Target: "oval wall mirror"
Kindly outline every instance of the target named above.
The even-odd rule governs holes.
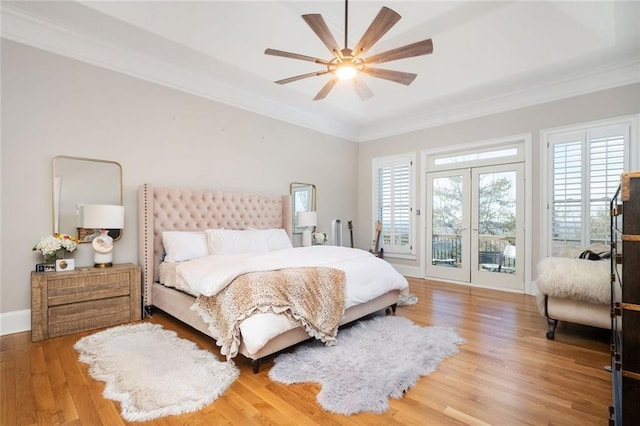
[[[82,213],[84,205],[95,204],[101,204],[122,205],[122,168],[120,164],[113,161],[67,156],[56,156],[53,160],[53,232],[67,234],[78,237],[81,242],[90,242],[98,234],[92,229],[86,229],[82,227]],[[109,229],[109,235],[115,240],[120,239],[123,230],[118,229]]]
[[[316,211],[316,185],[307,183],[294,182],[290,184],[290,192],[292,199],[292,208],[293,230],[293,234],[298,234],[303,232],[305,228],[297,226],[297,213],[301,211]]]

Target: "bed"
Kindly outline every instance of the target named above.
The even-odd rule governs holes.
[[[215,339],[218,337],[197,310],[192,309],[196,300],[195,293],[160,284],[161,265],[166,265],[166,252],[163,242],[163,233],[198,233],[205,230],[219,229],[232,230],[278,230],[286,233],[290,241],[292,233],[292,219],[290,195],[271,195],[163,187],[144,184],[139,187],[138,201],[139,205],[139,259],[142,264],[143,282],[143,299],[145,315],[151,315],[155,307]],[[362,250],[336,247],[336,250],[352,251],[354,257],[361,257],[350,262],[359,265],[369,265],[375,258],[375,268],[382,268],[384,280],[376,279],[382,287],[372,294],[368,289],[366,295],[346,302],[340,325],[348,323],[372,313],[387,309],[394,312],[401,292],[408,293],[408,282],[386,262]],[[267,336],[261,335],[262,331],[248,327],[251,317],[242,322],[242,336],[236,352],[251,360],[254,373],[259,371],[260,363],[263,358],[310,338],[308,331],[303,327],[292,324],[285,326],[286,321],[274,313],[259,313],[278,321],[281,328]],[[372,267],[359,267],[363,271],[350,269],[345,273],[347,289],[355,282],[370,279]],[[308,249],[317,253],[331,249],[327,247],[288,248],[279,253],[298,253],[302,250]],[[178,263],[176,268],[185,268],[194,260]],[[163,275],[173,273],[169,267]],[[261,322],[254,319],[253,324]]]

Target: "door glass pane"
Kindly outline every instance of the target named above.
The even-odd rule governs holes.
[[[449,177],[433,178],[432,216],[431,220],[433,225],[432,236],[432,265],[460,268],[462,256],[461,249],[461,234],[466,228],[463,223],[463,181],[462,176],[447,176]]]
[[[478,270],[501,273],[514,273],[516,269],[516,170],[512,171],[481,173],[478,180],[478,215],[477,219],[478,227]]]

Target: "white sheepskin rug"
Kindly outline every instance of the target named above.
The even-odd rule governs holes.
[[[610,279],[610,259],[597,261],[560,257],[550,257],[541,260],[537,266],[538,276],[536,283],[540,291],[544,294],[561,298],[569,298],[579,301],[602,304],[610,303],[611,294]]]
[[[389,408],[388,397],[400,399],[408,389],[414,386],[419,377],[432,373],[445,358],[458,352],[458,345],[466,342],[453,329],[438,326],[420,327],[404,317],[386,316],[360,322],[339,332],[336,346],[327,347],[316,341],[312,341],[301,346],[293,352],[278,356],[268,375],[272,380],[287,384],[313,382],[321,384],[322,388],[316,399],[323,409],[335,413],[348,415],[363,412],[383,413]]]
[[[89,373],[94,379],[106,382],[103,397],[121,402],[121,414],[126,421],[145,421],[164,416],[196,411],[215,400],[239,377],[239,369],[231,362],[221,362],[210,352],[199,349],[195,343],[178,337],[175,332],[163,329],[161,325],[149,323],[140,323],[111,328],[80,339],[73,347],[80,353],[79,360],[90,365]]]

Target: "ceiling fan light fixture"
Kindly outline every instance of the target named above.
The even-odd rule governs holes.
[[[339,79],[344,80],[350,80],[354,78],[359,72],[353,64],[349,63],[345,63],[337,66],[334,73]]]
[[[350,55],[351,52],[346,49],[342,51],[344,55],[341,59],[336,58],[332,59],[328,65],[328,71],[334,74],[341,80],[350,80],[363,71],[365,65],[363,60],[359,58],[356,58]]]
[[[415,80],[416,74],[372,67],[371,65],[434,53],[432,39],[427,39],[376,54],[369,57],[363,57],[370,48],[392,28],[401,18],[399,14],[387,7],[382,7],[372,22],[353,49],[347,47],[348,35],[348,0],[345,0],[345,14],[344,49],[340,48],[324,20],[320,14],[306,14],[301,16],[332,54],[333,58],[327,60],[300,54],[268,48],[264,53],[270,55],[307,61],[327,66],[325,70],[298,75],[276,81],[277,84],[284,84],[315,76],[334,74],[312,100],[324,99],[339,80],[351,80],[355,89],[361,100],[365,101],[371,97],[373,93],[361,78],[360,74],[390,81],[408,86]]]

